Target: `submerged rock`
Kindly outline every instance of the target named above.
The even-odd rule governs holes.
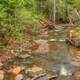
[[[20,54],[18,57],[23,59],[31,57],[31,55],[30,55],[26,53],[27,54]]]
[[[54,42],[58,40],[56,39],[50,39],[47,41],[51,41]]]
[[[22,74],[18,74],[15,78],[15,80],[23,80],[24,76]]]

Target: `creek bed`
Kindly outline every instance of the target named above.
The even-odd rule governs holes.
[[[80,54],[80,49],[78,49],[74,47],[67,44],[65,40],[66,40],[67,37],[66,36],[67,30],[63,30],[62,32],[58,30],[55,30],[52,34],[47,40],[43,39],[39,39],[43,41],[41,43],[39,47],[40,48],[36,48],[38,49],[34,50],[32,54],[31,53],[32,58],[26,59],[16,58],[12,63],[8,63],[8,68],[10,68],[15,65],[16,67],[16,65],[21,66],[28,68],[34,65],[35,65],[43,69],[44,71],[45,69],[46,74],[51,74],[54,75],[52,76],[57,75],[57,77],[49,80],[76,80],[75,77],[75,73],[78,72],[79,72],[80,68],[79,69],[80,65],[80,59],[79,59],[80,57],[79,52]],[[11,74],[7,74],[5,80],[14,80],[14,78]],[[24,80],[28,80],[29,79],[25,79],[26,77],[26,74],[24,72],[26,71],[22,71],[21,75],[22,73],[24,76],[24,78],[25,76]],[[34,79],[37,80],[41,80],[41,78],[39,79]],[[47,78],[43,79],[46,80],[46,79]],[[63,72],[60,71],[62,70]],[[39,40],[38,38],[37,40]],[[77,56],[76,54],[77,52]]]

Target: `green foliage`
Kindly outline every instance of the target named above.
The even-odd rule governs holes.
[[[37,16],[33,13],[33,9],[32,11],[34,4],[34,0],[0,0],[0,21],[1,21],[0,25],[1,23],[0,28],[0,35],[4,34],[3,35],[8,37],[6,38],[11,37],[21,37],[19,36],[23,35],[22,31],[21,31],[23,27],[22,27],[24,22],[29,23],[27,24],[32,23],[36,21],[35,17]]]
[[[24,35],[22,29],[23,31],[23,29],[25,26],[27,30],[27,27],[31,27],[32,29],[32,31],[36,31],[36,27],[37,25],[38,19],[42,17],[47,17],[48,19],[50,14],[49,13],[50,6],[54,7],[53,6],[55,5],[51,5],[47,2],[52,0],[0,0],[0,36],[3,35],[8,38],[9,37],[19,37],[19,38],[23,36]],[[56,0],[56,18],[61,19],[59,18],[63,18],[63,20],[65,20],[65,16],[66,18],[68,12],[73,10],[75,7],[78,11],[80,8],[80,1],[78,0]]]

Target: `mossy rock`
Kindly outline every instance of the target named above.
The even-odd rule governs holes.
[[[68,41],[73,45],[77,47],[80,47],[80,27],[76,27],[72,29],[68,32]]]

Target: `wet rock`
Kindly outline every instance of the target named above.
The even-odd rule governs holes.
[[[19,57],[24,59],[27,58],[31,57],[31,55],[27,54],[23,54],[19,55]]]
[[[38,46],[37,50],[33,51],[36,53],[39,53],[44,54],[49,52],[49,45],[47,40],[45,40],[39,39],[41,40],[36,40],[36,43],[39,44],[39,48]]]
[[[55,76],[48,78],[50,80],[57,80],[57,77]]]
[[[18,74],[22,71],[22,68],[19,66],[16,67],[12,69],[12,73],[14,76]]]
[[[51,42],[56,41],[58,40],[55,39],[50,39],[47,41],[53,41]]]
[[[69,51],[70,53],[70,61],[71,59],[70,63],[75,66],[80,67],[80,48],[70,47]]]
[[[0,70],[0,80],[3,80],[4,78],[4,71],[2,70]]]
[[[65,39],[61,39],[58,41],[62,42],[65,42]]]
[[[0,62],[0,67],[4,66],[2,65],[4,64]]]
[[[73,45],[77,47],[79,47],[80,45],[80,28],[79,27],[75,27],[77,28],[71,29],[68,33],[68,41]]]
[[[32,68],[28,68],[26,71],[26,73],[29,72],[36,73],[42,71],[43,71],[43,69],[34,65]]]
[[[22,74],[18,74],[15,78],[15,80],[23,80],[24,76]]]
[[[47,74],[49,80],[53,80],[57,78],[58,76],[58,74]]]
[[[49,80],[47,75],[46,74],[42,74],[38,76],[34,78],[32,79],[34,80]]]
[[[80,72],[76,72],[74,75],[75,80],[80,80]]]

